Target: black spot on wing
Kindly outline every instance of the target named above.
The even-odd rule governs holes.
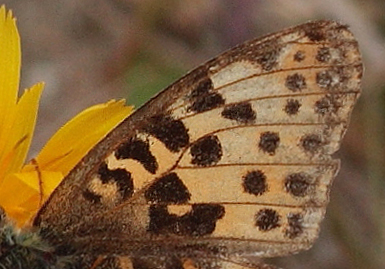
[[[251,171],[246,174],[243,178],[243,188],[245,192],[256,195],[257,196],[262,194],[267,191],[268,188],[266,180],[266,176],[261,170],[257,170],[255,171]]]
[[[208,94],[209,92],[213,90],[214,87],[213,86],[211,79],[207,78],[198,83],[198,84],[191,92],[189,97],[192,99],[197,98],[201,97],[200,96]]]
[[[180,217],[180,221],[182,224],[183,230],[183,234],[194,236],[201,236],[205,235],[210,234],[215,230],[216,221],[222,218],[225,214],[225,210],[223,206],[218,204],[194,204],[190,212]]]
[[[299,111],[299,107],[300,109],[301,105],[299,101],[294,99],[288,99],[285,107],[284,110],[288,115],[296,115]]]
[[[126,199],[132,196],[134,188],[133,181],[133,180],[130,173],[124,169],[116,169],[112,170],[108,169],[107,164],[103,163],[99,168],[98,172],[100,179],[104,185],[105,184],[110,182],[114,182],[118,185],[119,191],[123,199]]]
[[[338,110],[342,105],[340,101],[338,101],[338,98],[334,97],[337,95],[326,95],[315,103],[314,109],[316,113],[323,116],[332,113],[336,113]]]
[[[167,206],[163,205],[161,206],[155,205],[151,205],[149,211],[149,216],[150,220],[148,226],[148,231],[157,234],[162,234],[177,233],[176,226],[175,228],[178,218],[178,216],[174,214],[170,214],[167,209]]]
[[[174,152],[178,152],[189,144],[189,137],[188,130],[182,121],[173,119],[171,116],[163,115],[158,115],[151,118],[150,123],[145,127],[145,131],[160,140],[170,151]]]
[[[285,178],[285,183],[284,181],[286,191],[292,195],[297,197],[301,197],[305,196],[308,192],[310,185],[310,176],[304,173],[294,173],[289,175]]]
[[[191,163],[200,166],[208,166],[217,163],[221,159],[222,155],[222,148],[218,137],[214,135],[212,135],[201,138],[191,145],[190,154],[191,152],[192,159]]]
[[[150,222],[147,230],[156,234],[174,234],[182,236],[202,236],[210,234],[215,230],[216,222],[224,216],[225,210],[223,206],[215,204],[192,204],[192,210],[181,216],[178,216],[174,214],[170,214],[167,209],[167,206],[151,206],[149,212]]]
[[[224,104],[226,102],[225,101],[222,96],[218,93],[213,92],[206,95],[204,95],[196,99],[193,103],[188,109],[189,110],[196,112],[202,112],[207,111],[220,106]]]
[[[305,78],[302,74],[296,73],[292,75],[288,75],[285,82],[285,86],[290,90],[294,92],[301,91],[301,90],[306,88],[306,82]]]
[[[280,217],[277,211],[276,211],[272,209],[261,209],[256,215],[255,220],[255,224],[261,232],[262,231],[269,231],[275,228],[280,227]]]
[[[207,78],[198,83],[198,84],[191,92],[189,96],[190,102],[193,103],[189,106],[188,111],[199,112],[197,113],[207,111],[220,106],[224,104],[225,100],[223,98],[220,94],[214,91],[214,87],[211,79]]]
[[[263,132],[265,133],[261,133],[260,137],[259,146],[258,144],[259,147],[262,151],[271,155],[274,155],[276,150],[278,147],[280,142],[280,138],[278,133],[274,132]]]
[[[321,62],[322,63],[326,63],[330,61],[331,57],[330,49],[327,47],[322,47],[318,49],[316,56],[317,61]]]
[[[176,173],[170,173],[156,180],[145,192],[145,198],[149,201],[155,203],[166,203],[179,204],[187,202],[190,198],[191,194],[189,192],[187,188],[182,181],[177,175]]]
[[[252,104],[244,102],[246,103],[242,103],[231,105],[227,107],[222,111],[221,115],[225,118],[229,119],[234,120],[240,123],[250,123],[254,122],[256,118],[256,114],[254,110],[253,110],[251,105]]]
[[[317,134],[307,134],[309,135],[304,135],[301,139],[300,144],[304,150],[311,153],[315,153],[317,151],[325,144],[321,137]]]
[[[285,231],[285,236],[291,239],[293,239],[297,237],[303,233],[303,229],[304,229],[303,225],[304,219],[303,221],[303,216],[300,214],[296,214],[290,213],[289,215],[288,213],[287,219],[289,226]]]
[[[305,52],[300,50],[298,51],[294,54],[293,60],[294,58],[294,61],[299,62],[303,61],[306,57],[305,56]]]
[[[153,174],[155,174],[158,168],[158,164],[155,157],[152,154],[150,150],[149,143],[145,141],[133,139],[126,143],[122,144],[115,152],[115,157],[118,159],[133,159],[139,161],[143,166],[146,170]]]

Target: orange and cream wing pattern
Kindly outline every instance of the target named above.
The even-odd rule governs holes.
[[[79,257],[79,268],[159,268],[267,268],[259,262],[260,258],[286,255],[310,248],[317,236],[328,203],[330,187],[339,167],[339,161],[332,158],[332,154],[337,151],[348,125],[350,115],[360,92],[360,85],[363,68],[357,42],[346,26],[330,21],[319,21],[305,24],[258,39],[246,42],[220,55],[194,70],[164,90],[126,119],[89,153],[63,181],[37,215],[33,224],[41,229],[41,237],[56,247],[61,256],[72,255]],[[88,262],[84,257],[91,257]]]

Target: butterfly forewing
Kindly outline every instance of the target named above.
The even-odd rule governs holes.
[[[239,45],[194,70],[159,94],[125,120],[89,153],[62,182],[35,218],[35,225],[41,227],[43,237],[67,251],[79,254],[83,252],[95,255],[126,255],[131,258],[164,257],[171,254],[181,262],[187,258],[214,264],[221,260],[250,266],[257,258],[283,255],[309,248],[318,235],[319,226],[325,212],[331,183],[339,167],[339,162],[330,156],[338,149],[346,129],[352,108],[359,95],[362,65],[357,43],[349,30],[336,22],[321,21],[306,24]]]

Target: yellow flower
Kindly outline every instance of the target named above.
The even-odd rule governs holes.
[[[37,157],[25,165],[25,161],[35,127],[38,105],[43,88],[43,83],[39,83],[26,90],[19,99],[18,94],[21,57],[20,40],[15,20],[10,10],[8,13],[3,5],[0,9],[0,205],[5,211],[8,217],[14,220],[18,226],[26,225],[34,216],[40,207],[63,178],[90,149],[120,122],[132,112],[132,107],[124,106],[124,100],[118,101],[113,101],[91,107],[82,112],[62,127],[47,143]]]

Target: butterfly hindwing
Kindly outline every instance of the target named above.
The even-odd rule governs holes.
[[[346,27],[335,22],[321,21],[309,23],[239,45],[194,70],[156,96],[126,119],[102,140],[70,173],[53,193],[36,217],[34,225],[40,227],[42,236],[58,248],[61,255],[88,253],[92,255],[120,255],[134,259],[140,257],[143,261],[166,256],[171,252],[178,259],[207,260],[212,266],[220,260],[232,262],[235,268],[235,264],[257,265],[257,258],[283,255],[309,248],[318,235],[319,225],[325,213],[331,183],[340,164],[330,156],[338,149],[345,132],[353,106],[360,93],[360,81],[362,74],[362,64],[356,40]]]

